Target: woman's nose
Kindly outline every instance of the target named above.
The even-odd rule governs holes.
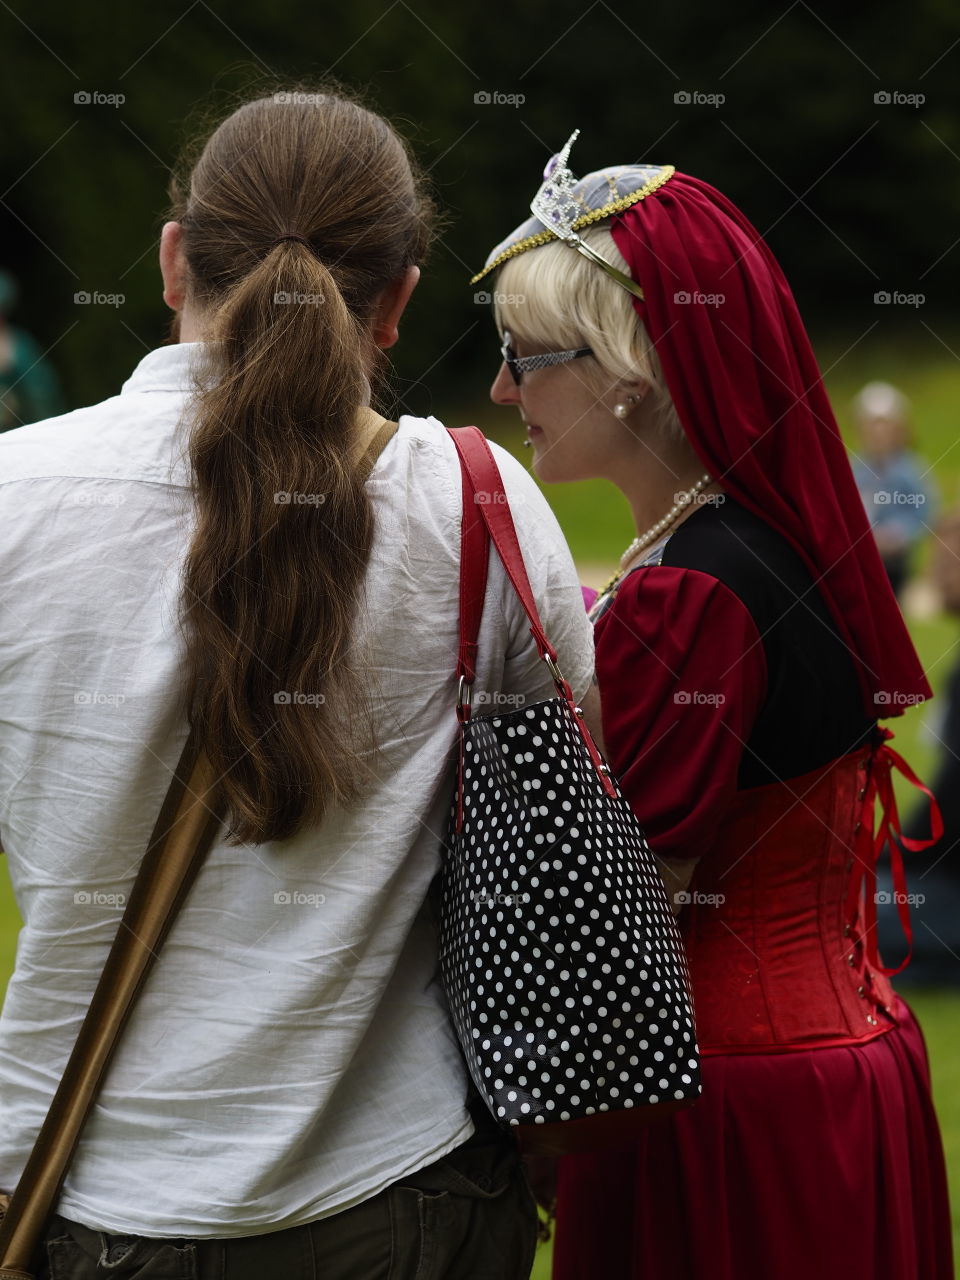
[[[497,375],[490,388],[490,398],[496,404],[506,405],[520,403],[520,388],[515,382],[505,363],[502,363]]]

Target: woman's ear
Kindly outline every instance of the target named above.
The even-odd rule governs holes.
[[[386,286],[380,297],[373,329],[374,340],[378,348],[385,349],[391,347],[397,342],[399,336],[398,329],[399,320],[420,278],[420,266],[410,265],[404,274]]]
[[[167,221],[162,228],[159,255],[160,266],[163,282],[163,300],[173,311],[179,311],[183,308],[185,293],[186,265],[182,243],[183,230],[181,224],[175,221]]]
[[[644,399],[650,390],[650,384],[645,380],[637,378],[623,380],[617,384],[617,396],[620,400],[627,396],[637,403]]]

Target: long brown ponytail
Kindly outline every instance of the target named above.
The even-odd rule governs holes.
[[[184,567],[180,621],[187,641],[187,712],[223,785],[232,844],[285,839],[335,806],[353,800],[364,775],[366,700],[352,643],[373,534],[372,514],[360,468],[356,420],[378,358],[370,327],[379,293],[425,255],[433,207],[424,195],[404,144],[385,120],[341,94],[297,89],[246,102],[215,129],[195,162],[171,180],[172,218],[182,224],[189,302],[202,319],[207,361],[192,402],[189,447],[197,519]]]

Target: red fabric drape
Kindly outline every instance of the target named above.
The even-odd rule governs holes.
[[[806,562],[854,658],[868,715],[879,718],[902,713],[905,707],[932,694],[883,568],[809,341],[786,278],[759,234],[729,200],[705,182],[678,172],[658,192],[610,219],[613,238],[646,296],[632,301],[655,346],[683,428],[705,467],[733,497],[780,532]]]

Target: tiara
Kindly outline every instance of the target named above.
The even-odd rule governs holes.
[[[576,128],[561,151],[550,159],[544,171],[543,182],[530,205],[531,212],[546,228],[604,270],[619,284],[640,299],[644,299],[643,288],[584,242],[576,229],[576,224],[582,218],[583,208],[573,193],[578,181],[568,167],[569,152],[580,131]]]

